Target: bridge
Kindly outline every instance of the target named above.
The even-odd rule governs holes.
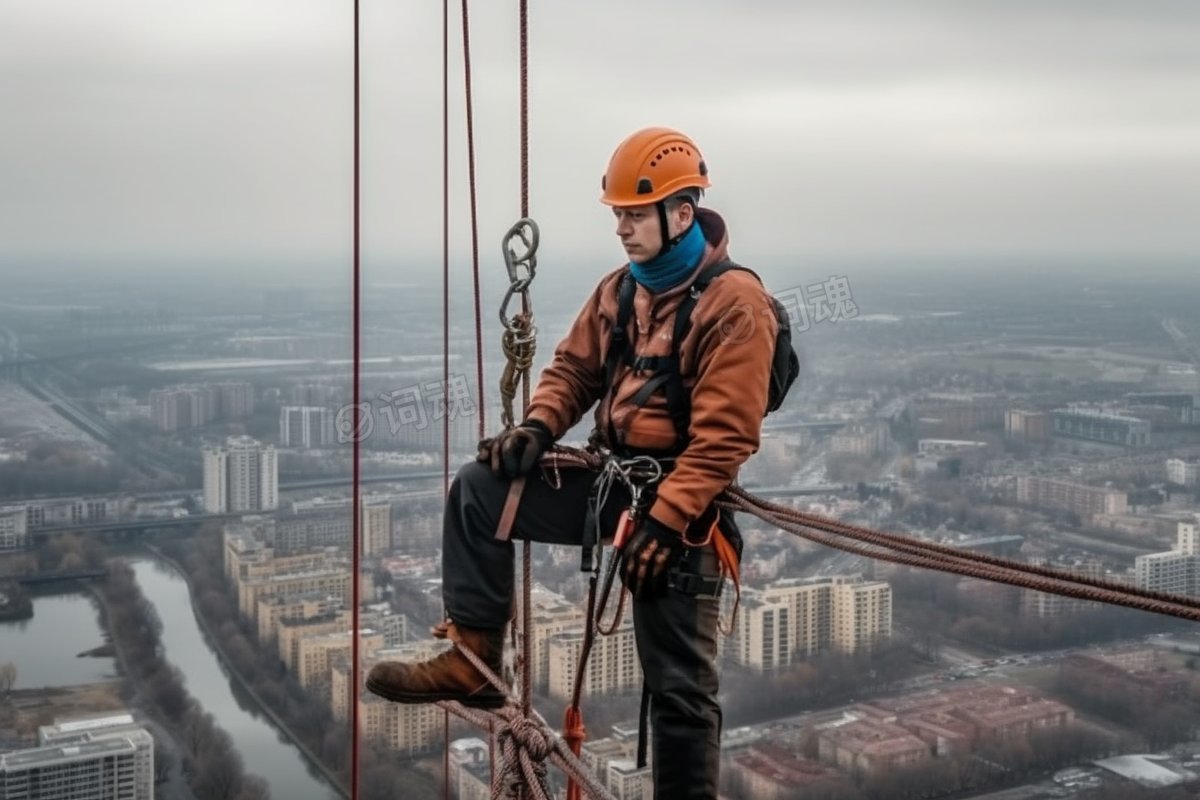
[[[73,571],[41,573],[19,577],[16,582],[25,585],[38,585],[85,579],[102,578],[108,574],[105,570],[77,570]]]
[[[109,534],[114,533],[141,534],[151,530],[172,529],[202,525],[208,522],[220,522],[236,520],[253,512],[222,514],[196,514],[177,517],[151,518],[140,518],[62,526],[36,528],[29,531],[29,537],[35,544],[39,544],[51,536],[70,533],[90,533]],[[274,512],[261,512],[267,515]]]
[[[86,533],[140,535],[150,531],[176,529],[197,526],[212,522],[220,523],[239,520],[246,516],[273,516],[279,511],[241,512],[214,514],[190,514],[177,517],[139,518],[30,529],[29,534],[34,543],[41,543],[51,536],[72,533]],[[854,489],[845,485],[822,485],[798,487],[746,488],[758,496],[768,498],[785,498],[846,493]],[[419,474],[425,477],[441,477],[441,472]],[[321,482],[321,485],[337,485],[329,482]],[[386,476],[378,476],[376,480],[384,480]],[[407,475],[409,479],[417,476]]]

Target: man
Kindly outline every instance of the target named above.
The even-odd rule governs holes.
[[[521,425],[480,443],[479,458],[461,468],[450,490],[444,519],[443,590],[451,638],[480,656],[495,672],[501,667],[502,632],[509,617],[513,586],[513,548],[495,536],[513,477],[527,475],[511,535],[539,542],[581,544],[585,530],[589,492],[596,476],[585,469],[534,469],[540,456],[598,401],[595,436],[617,455],[660,455],[667,473],[658,485],[648,487],[638,526],[625,547],[622,577],[633,596],[633,617],[639,656],[650,698],[655,794],[661,799],[717,797],[721,722],[716,665],[720,564],[709,532],[715,527],[740,554],[740,538],[729,514],[718,514],[712,500],[734,480],[741,464],[757,450],[768,395],[777,324],[770,297],[752,272],[726,270],[694,299],[690,327],[674,347],[674,314],[705,267],[727,260],[728,234],[719,214],[697,207],[702,191],[710,186],[707,166],[693,141],[666,127],[632,133],[614,152],[602,182],[602,201],[613,208],[618,236],[629,260],[633,300],[626,355],[617,360],[608,386],[609,353],[625,265],[603,277],[544,370]],[[462,655],[453,649],[421,664],[383,663],[371,669],[368,690],[397,702],[417,703],[448,699],[479,707],[496,707],[504,700]],[[601,528],[610,537],[630,494],[618,485],[599,513]],[[672,363],[690,400],[690,416],[681,423],[667,398]]]

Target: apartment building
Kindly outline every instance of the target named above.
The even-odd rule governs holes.
[[[1016,478],[1016,498],[1018,503],[1042,509],[1070,511],[1086,518],[1094,514],[1125,514],[1128,510],[1127,493],[1104,487],[1097,487],[1054,478],[1022,475]]]
[[[228,437],[223,446],[203,448],[203,488],[204,508],[207,513],[222,513],[275,510],[278,506],[278,467],[275,450],[272,445],[265,445],[247,436]]]
[[[826,578],[797,578],[781,580],[760,589],[744,589],[735,631],[728,648],[736,662],[761,670],[770,670],[789,665],[794,661],[833,648],[851,653],[891,634],[892,620],[891,588],[886,582],[868,581],[856,576],[835,576]]]
[[[1135,557],[1135,584],[1140,588],[1182,595],[1200,596],[1200,518],[1195,522],[1178,522],[1176,548],[1170,551],[1139,556]]]
[[[391,503],[386,501],[370,503],[363,501],[360,518],[361,536],[361,553],[365,556],[382,556],[391,554],[393,546],[393,527]]]
[[[52,725],[39,727],[38,747],[0,753],[0,799],[9,800],[154,800],[154,743],[149,731],[135,723],[131,714],[118,714],[105,716],[59,721]]]
[[[1200,485],[1200,461],[1187,460],[1176,458],[1166,460],[1167,479],[1172,483],[1183,486],[1190,487]]]
[[[441,744],[443,731],[443,710],[434,704],[402,704],[389,702],[368,692],[359,692],[359,716],[361,733],[365,737],[385,744],[393,751],[407,755],[415,755],[430,751]],[[448,646],[445,642],[429,639],[379,651],[361,660],[364,674],[381,660],[418,661],[432,657]],[[341,658],[332,663],[330,674],[330,701],[335,720],[344,721],[349,720],[350,696],[350,658]]]
[[[353,589],[352,572],[346,565],[299,572],[277,574],[245,579],[238,582],[237,587],[240,612],[257,627],[257,614],[260,601],[271,596],[310,593],[332,594],[340,596],[345,607],[353,607]],[[360,574],[361,597],[369,600],[374,597],[373,579],[371,573],[365,571]]]
[[[1150,444],[1151,422],[1140,418],[1098,409],[1082,407],[1054,409],[1050,414],[1052,436],[1131,448],[1141,448]]]
[[[339,657],[350,659],[353,640],[352,633],[349,629],[336,632],[302,637],[298,641],[297,660],[295,673],[300,684],[309,691],[317,691],[323,686],[329,685],[331,678],[331,664]],[[383,634],[368,629],[359,631],[359,648],[360,658],[368,657],[383,648]]]
[[[0,508],[0,552],[25,549],[29,542],[26,510],[24,506],[5,506]]]
[[[620,627],[611,636],[597,635],[593,643],[584,681],[584,691],[587,696],[624,693],[639,689],[642,685],[642,675],[636,651],[636,646],[631,614],[626,614]],[[557,633],[548,639],[548,692],[552,698],[570,699],[581,653],[584,635],[582,630]]]
[[[336,442],[333,409],[321,406],[284,406],[280,408],[279,429],[280,447],[297,448],[323,448],[333,446]]]
[[[1021,594],[1021,610],[1024,615],[1039,618],[1048,618],[1068,615],[1090,607],[1096,607],[1096,603],[1051,593],[1034,590],[1023,590]],[[1048,566],[1078,575],[1100,579],[1106,578],[1103,563],[1090,559],[1067,565],[1059,564],[1050,564],[1043,558],[1030,558],[1030,563],[1039,566]]]
[[[1005,434],[1007,439],[1032,444],[1038,444],[1048,441],[1050,432],[1050,417],[1046,412],[1011,409],[1005,413]]]
[[[256,611],[258,640],[260,644],[267,645],[278,638],[278,628],[282,622],[301,622],[335,615],[343,609],[342,598],[338,595],[323,593],[304,593],[291,595],[272,595],[259,600]]]
[[[348,630],[353,624],[348,610],[343,610],[339,601],[338,609],[318,616],[304,619],[281,619],[274,630],[278,655],[289,673],[297,674],[301,658],[301,643],[305,640]]]
[[[889,429],[886,423],[875,421],[851,424],[834,434],[831,440],[831,449],[833,453],[868,457],[872,457],[885,451],[891,442]]]

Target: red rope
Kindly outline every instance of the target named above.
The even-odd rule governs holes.
[[[486,423],[483,358],[482,324],[477,205],[477,191],[475,161],[470,46],[470,29],[468,0],[461,0],[464,71],[465,113],[467,144],[472,264],[476,351],[477,409],[478,416],[477,433],[480,440],[486,436]],[[449,717],[447,711],[445,719],[445,791],[449,792]],[[444,124],[448,126],[448,89],[444,89]],[[449,417],[448,394],[448,384],[443,388],[447,399],[446,417]],[[448,166],[444,166],[444,180],[448,190]],[[449,46],[444,45],[444,54]],[[448,251],[448,233],[446,239]]]
[[[528,217],[529,213],[528,101],[528,73],[527,0],[519,0],[520,74],[520,172],[521,216]],[[522,709],[527,718],[532,711],[532,622],[531,599],[532,567],[532,542],[524,541],[522,551],[522,582],[523,590],[522,623],[523,638],[522,647]],[[522,417],[530,402],[530,377],[528,370],[522,374]],[[523,314],[529,315],[528,293],[521,293]]]
[[[442,59],[442,161],[443,192],[442,197],[443,315],[443,486],[443,498],[448,497],[450,484],[450,434],[449,391],[449,195],[449,78],[448,74],[449,52],[449,0],[443,0],[442,39],[443,48]],[[443,708],[443,798],[449,800],[449,761],[450,727],[449,712]],[[443,608],[443,618],[447,614]]]
[[[521,217],[529,217],[529,182],[528,178],[529,168],[528,139],[528,47],[527,24],[528,13],[527,0],[519,0],[520,57],[520,161],[521,189]]]
[[[467,140],[468,172],[470,195],[470,214],[476,345],[477,384],[479,401],[478,410],[478,435],[481,440],[486,436],[484,393],[481,293],[477,212],[477,200],[473,118],[468,0],[462,0],[462,26]]]
[[[360,40],[359,1],[354,1],[353,62],[353,321],[353,390],[354,421],[352,483],[352,586],[351,697],[351,799],[358,800],[360,659],[359,642],[360,565],[361,557],[360,528],[360,486],[361,416],[364,412],[360,406],[361,326],[360,169]]]

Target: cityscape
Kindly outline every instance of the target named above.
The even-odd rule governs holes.
[[[364,672],[380,661],[421,659],[448,646],[427,632],[441,620],[441,519],[445,474],[474,457],[476,440],[498,429],[500,349],[486,344],[482,402],[472,367],[471,329],[455,323],[450,379],[444,379],[435,287],[369,287],[359,417],[354,417],[347,323],[321,288],[261,288],[230,298],[167,286],[133,295],[95,286],[67,289],[26,279],[6,293],[0,359],[0,799],[347,797],[354,648]],[[1114,275],[1043,277],[1035,294],[1012,276],[805,274],[771,281],[792,322],[803,373],[783,407],[766,418],[760,449],[738,476],[743,489],[796,509],[956,547],[1171,594],[1200,597],[1200,328],[1193,277],[1133,283]],[[990,798],[1189,798],[1200,784],[1200,633],[1184,620],[876,561],[814,544],[739,514],[745,544],[739,601],[729,585],[722,596],[723,798]],[[430,706],[403,705],[358,693],[363,797],[491,797],[492,756],[486,735]],[[637,767],[638,709],[642,683],[630,615],[609,635],[597,636],[584,685],[584,763],[617,799],[651,798],[652,765]],[[530,671],[537,709],[554,723],[568,703],[583,644],[587,580],[577,548],[535,545]],[[578,296],[541,299],[539,370],[570,323]],[[363,486],[356,532],[351,481],[353,440],[361,445]],[[590,414],[563,441],[582,444],[591,428]],[[357,535],[363,571],[353,575],[351,545]]]

